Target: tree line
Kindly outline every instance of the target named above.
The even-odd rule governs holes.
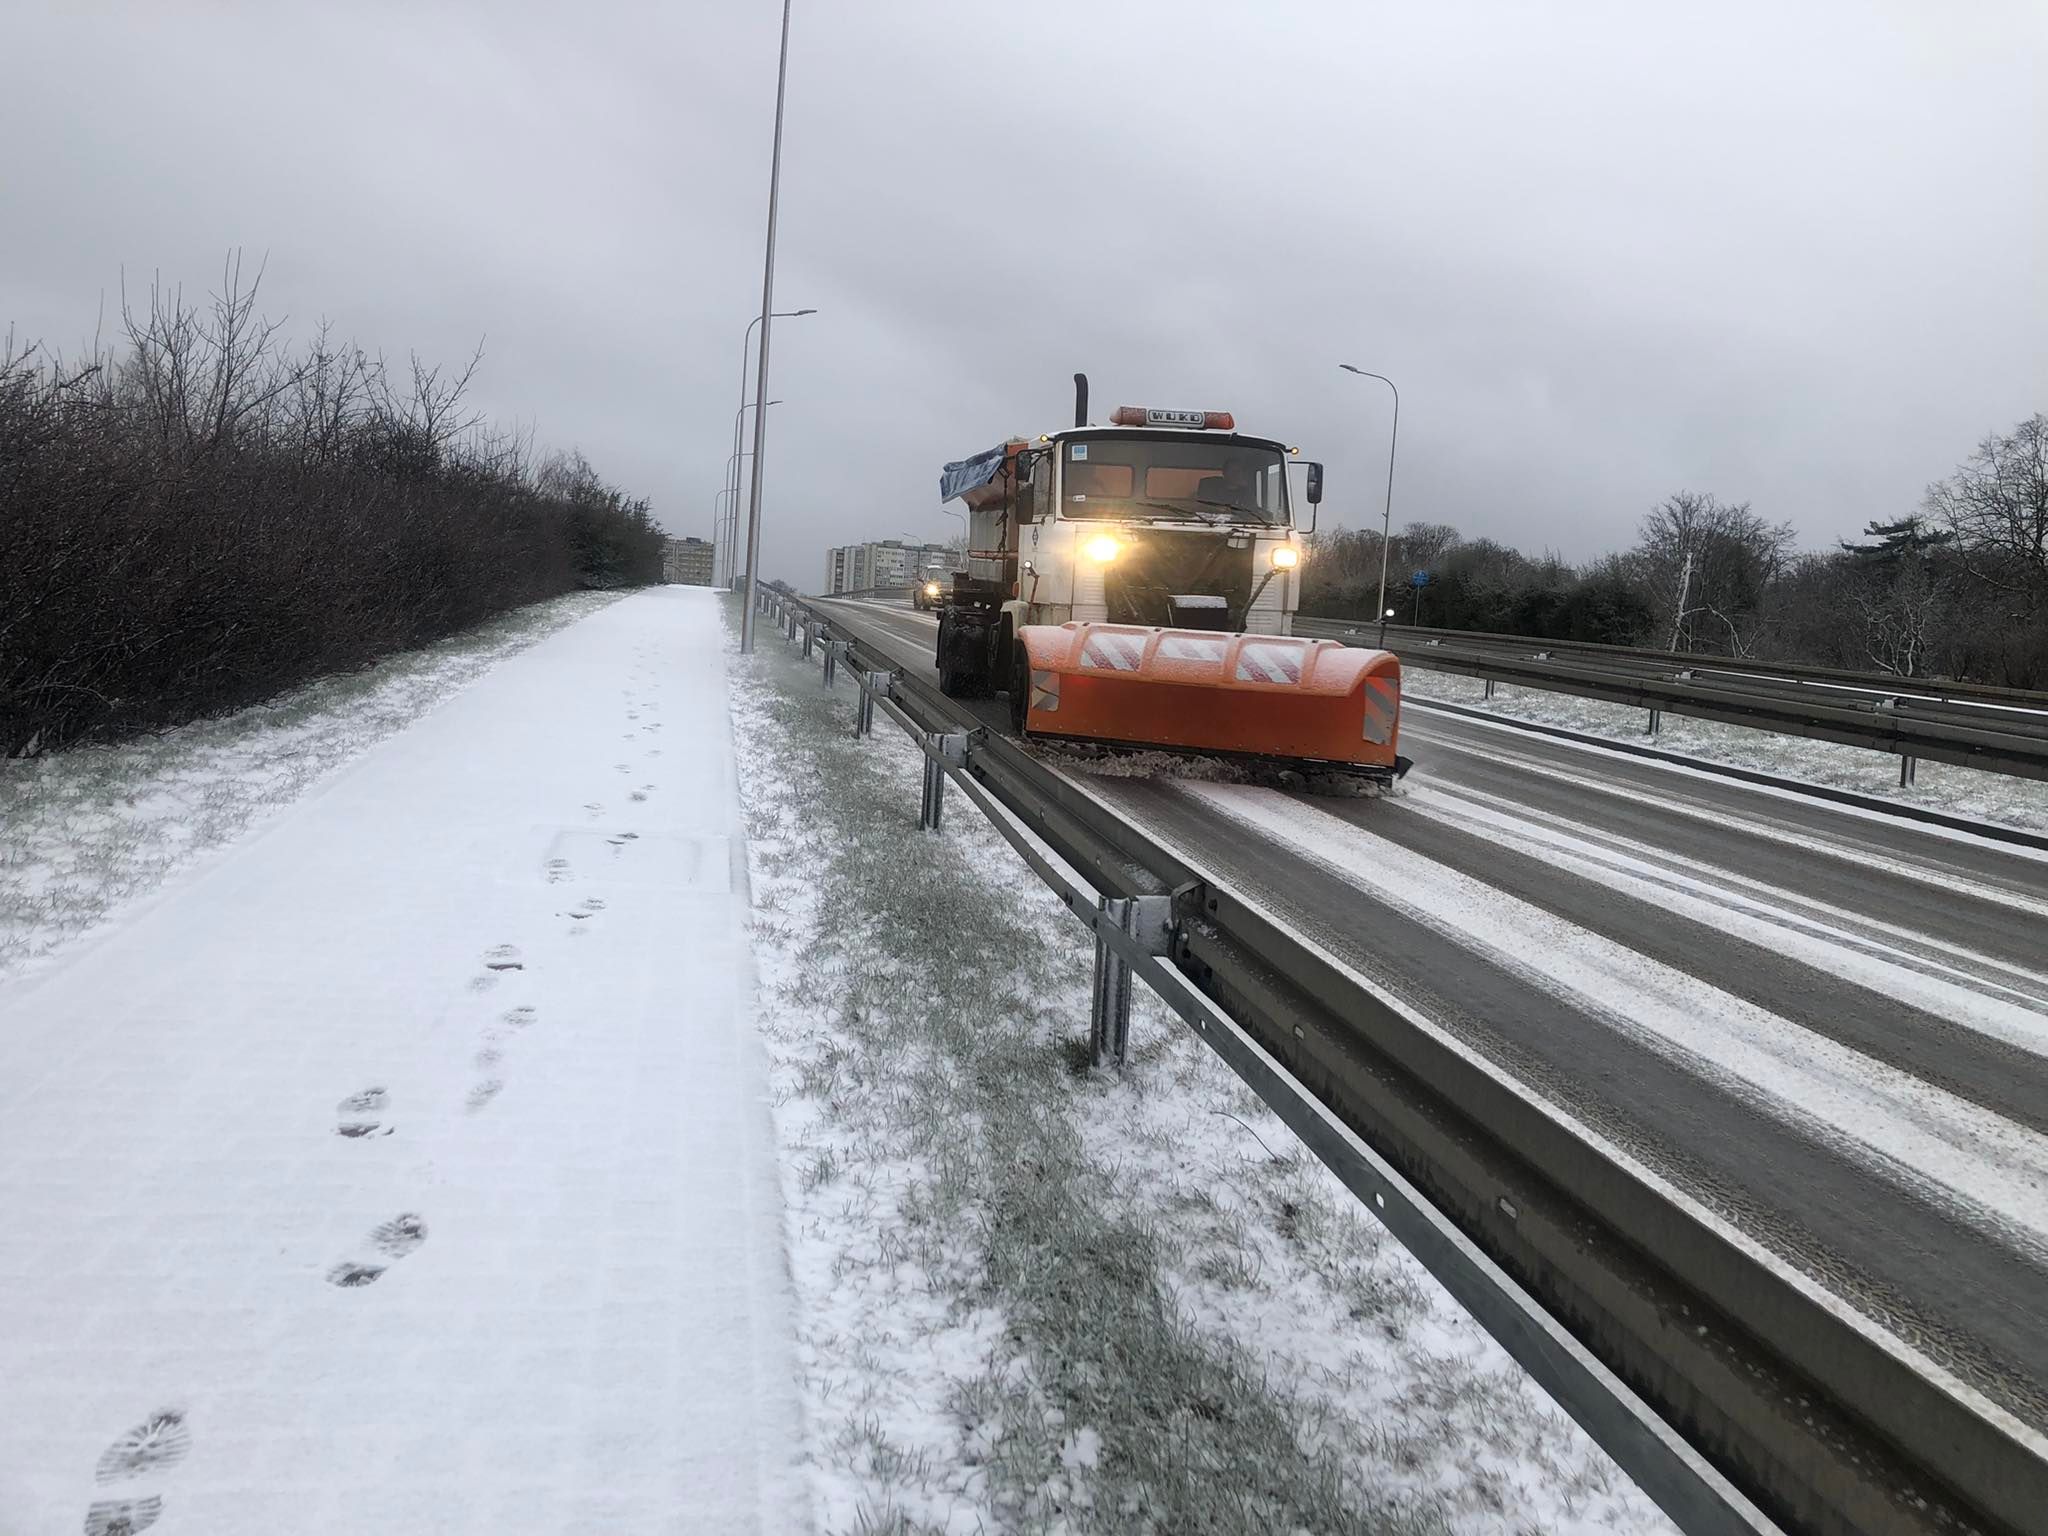
[[[156,285],[132,308],[123,296],[116,339],[74,362],[8,335],[0,346],[0,755],[19,756],[149,731],[248,705],[315,676],[355,669],[514,608],[580,588],[658,582],[663,538],[645,502],[607,484],[579,453],[539,454],[530,428],[495,429],[465,405],[482,349],[458,370],[371,355],[321,329],[294,346],[255,307],[261,274],[245,284],[232,257],[219,293],[200,306]]]
[[[1988,435],[1951,476],[1929,487],[1916,510],[1868,522],[1864,536],[1821,551],[1797,551],[1791,526],[1706,493],[1678,492],[1643,516],[1635,547],[1577,566],[1549,553],[1533,557],[1488,538],[1467,539],[1446,523],[1410,523],[1394,534],[1388,548],[1388,601],[1397,622],[1463,629],[1835,666],[1909,677],[1937,676],[2048,690],[2048,416],[2037,414],[2004,433]],[[1328,617],[1371,617],[1377,604],[1382,538],[1377,530],[1336,530],[1316,537],[1303,577],[1303,613]],[[1410,583],[1414,571],[1430,573],[1419,593]]]

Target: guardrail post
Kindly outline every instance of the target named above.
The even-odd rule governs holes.
[[[1645,734],[1651,736],[1655,736],[1659,734],[1661,726],[1661,709],[1651,708],[1648,712],[1648,722]]]
[[[861,673],[858,678],[860,693],[857,705],[854,738],[859,739],[872,733],[875,693],[887,694],[893,676],[891,672],[878,670]]]
[[[1091,1051],[1095,1065],[1100,1066],[1112,1061],[1122,1065],[1128,1038],[1131,993],[1129,964],[1098,934],[1096,947],[1091,1009]],[[1129,931],[1132,904],[1128,898],[1104,898],[1102,913],[1121,929]]]
[[[847,642],[828,638],[824,643],[824,657],[822,665],[823,686],[829,689],[835,685],[838,665],[847,648]]]
[[[1902,755],[1900,761],[1899,788],[1915,787],[1917,773],[1917,758],[1911,755]]]
[[[814,649],[813,621],[807,616],[803,621],[803,658],[807,661],[811,659]]]
[[[918,825],[920,830],[938,831],[943,808],[944,769],[937,759],[927,754],[923,764],[923,781]]]
[[[1495,695],[1495,680],[1487,677],[1483,682],[1483,699],[1492,700]]]
[[[949,733],[929,732],[922,738],[925,755],[923,792],[920,809],[919,830],[938,831],[941,825],[947,768],[965,768],[968,760],[968,734],[963,732]]]
[[[1094,1064],[1124,1065],[1127,1054],[1132,985],[1131,964],[1104,940],[1098,931],[1091,1013],[1091,1047]],[[1100,914],[1114,923],[1118,931],[1135,941],[1145,953],[1155,956],[1169,954],[1173,940],[1172,898],[1162,895],[1142,895],[1130,898],[1103,898]]]

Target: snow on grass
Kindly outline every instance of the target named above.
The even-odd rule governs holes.
[[[79,748],[39,758],[0,761],[0,978],[18,974],[104,921],[118,906],[150,892],[188,861],[231,840],[263,813],[296,799],[314,781],[406,725],[510,655],[617,599],[618,593],[575,594],[502,616],[464,633],[366,669],[300,686],[268,703],[117,745]]]
[[[1092,950],[1068,913],[957,794],[942,835],[916,831],[917,752],[885,722],[868,743],[850,740],[853,690],[828,692],[771,634],[755,658],[729,657],[762,975],[762,1027],[771,1049],[820,1525],[825,1531],[1456,1532],[1667,1530],[1661,1516],[1202,1044],[1142,991],[1134,1012],[1134,1059],[1123,1074],[1090,1069],[1085,1044]]]
[[[2048,831],[2048,782],[1922,760],[1912,789],[1898,786],[1899,759],[1893,754],[1664,713],[1658,735],[1647,737],[1645,710],[1556,692],[1497,685],[1494,699],[1485,699],[1482,680],[1427,669],[1416,663],[1403,669],[1403,693],[1418,701],[1442,700],[1506,718],[1531,721],[1796,780],[1914,804],[1952,814],[2034,831]]]

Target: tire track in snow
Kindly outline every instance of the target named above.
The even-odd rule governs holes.
[[[1911,995],[1916,1006],[2035,1054],[2048,1056],[2048,974],[1963,948],[1940,938],[1789,891],[1723,866],[1657,849],[1639,841],[1520,807],[1487,792],[1424,786],[1403,798],[1404,808],[1445,824],[1458,826],[1586,871],[1617,889],[1626,884],[1676,908],[1683,905],[1703,923],[1780,947],[1789,944],[1806,964],[1852,982],[1874,985],[1893,995]]]
[[[1734,1091],[1738,1097],[1923,1198],[1958,1209],[1976,1226],[2033,1264],[2048,1268],[2048,1138],[1669,967],[1344,821],[1267,789],[1185,783],[1178,790],[1328,868],[1427,925],[1556,995],[1562,993],[1601,1022]]]

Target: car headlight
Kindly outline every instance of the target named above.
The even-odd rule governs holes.
[[[929,597],[937,597],[940,593],[940,586],[935,582],[927,582],[924,588],[925,595]]]
[[[1082,550],[1087,558],[1098,563],[1106,564],[1115,560],[1120,552],[1121,546],[1118,540],[1108,535],[1099,535],[1087,541]]]
[[[1299,564],[1299,550],[1291,545],[1283,544],[1274,546],[1270,556],[1271,564],[1275,569],[1284,571],[1293,569]]]

